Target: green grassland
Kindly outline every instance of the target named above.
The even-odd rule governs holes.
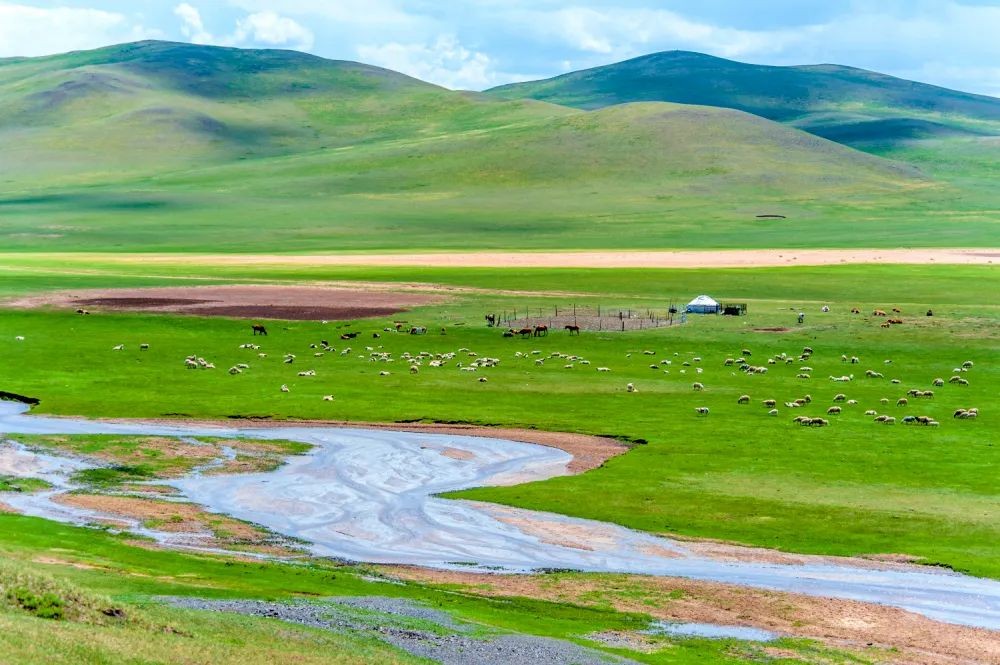
[[[971,246],[989,244],[996,235],[995,196],[985,184],[972,191],[946,167],[929,174],[897,159],[910,154],[872,156],[764,118],[728,109],[649,101],[590,112],[532,100],[501,100],[485,95],[448,91],[386,70],[288,52],[253,51],[148,42],[44,58],[0,61],[0,140],[6,159],[0,161],[0,238],[6,251],[216,251],[315,252],[352,250],[751,247],[847,247],[863,238],[867,246]],[[783,214],[786,220],[757,220],[758,214]],[[988,164],[995,164],[995,151],[984,152]]]
[[[844,144],[865,146],[872,142],[903,142],[915,139],[997,134],[1000,129],[1000,99],[965,93],[854,68],[834,65],[793,66],[789,67],[748,64],[692,52],[668,51],[542,80],[501,86],[487,92],[498,99],[534,99],[571,107],[593,110],[635,101],[662,101],[737,109],[793,125]]]
[[[714,537],[794,551],[842,554],[904,553],[981,575],[1000,576],[997,523],[996,449],[989,434],[997,427],[988,407],[998,383],[996,307],[984,303],[997,284],[990,267],[848,267],[714,271],[527,271],[513,282],[500,270],[398,270],[395,279],[525,291],[523,296],[470,294],[402,315],[405,320],[449,331],[446,335],[389,335],[352,341],[353,354],[313,358],[308,344],[337,335],[339,324],[289,322],[275,326],[263,344],[268,360],[236,347],[250,338],[245,321],[131,314],[80,316],[64,312],[6,311],[0,319],[0,352],[7,390],[43,398],[40,412],[128,417],[174,415],[223,418],[238,415],[378,421],[416,420],[465,421],[613,435],[648,442],[586,475],[513,488],[474,490],[464,496],[608,520],[655,532]],[[686,327],[511,341],[482,326],[483,311],[568,304],[565,296],[544,296],[571,284],[581,303],[640,307],[666,304],[654,294],[708,291],[719,297],[750,300],[750,316],[738,319],[691,317]],[[484,383],[451,367],[409,374],[404,364],[385,365],[357,359],[371,343],[393,353],[452,352],[462,347],[503,360]],[[748,376],[722,363],[749,347],[757,364],[778,353],[798,354],[805,345],[814,348],[812,379],[796,379],[800,364],[771,366],[766,376]],[[909,388],[925,389],[969,359],[968,386],[945,385],[932,400],[913,400],[905,410],[893,405]],[[860,401],[822,430],[792,424],[793,415],[822,415],[840,391]],[[931,415],[941,427],[878,426],[861,414],[869,408],[895,415]],[[907,323],[885,331],[867,317],[848,314],[851,307],[902,307]],[[536,367],[533,357],[514,357],[534,350],[581,355],[593,364],[565,370],[560,359]],[[808,393],[814,398],[810,407],[769,417],[760,400],[789,401]],[[389,280],[386,269],[322,270],[327,279]],[[200,354],[222,370],[185,371],[183,358]],[[950,416],[957,407],[985,409],[977,421],[956,421]],[[292,279],[294,271],[261,269],[242,276]],[[390,321],[355,322],[352,330],[377,331]],[[241,376],[229,376],[224,369],[241,361],[252,367]],[[833,383],[826,377],[855,373],[851,383]],[[294,366],[280,362],[286,351],[300,355]],[[860,356],[860,365],[844,365],[840,354]],[[885,373],[885,379],[864,379],[866,368]],[[804,326],[793,323],[798,309],[808,312]],[[699,419],[693,407],[708,406],[712,415]],[[735,404],[744,392],[753,398],[750,407]],[[756,332],[773,326],[793,329],[786,333]],[[319,279],[312,271],[301,271],[299,281]],[[317,377],[296,377],[302,369],[316,369]],[[706,385],[704,393],[691,392],[695,379]],[[821,303],[834,308],[828,316],[818,313]],[[640,389],[635,395],[624,392],[629,381]],[[651,370],[662,359],[673,364]]]

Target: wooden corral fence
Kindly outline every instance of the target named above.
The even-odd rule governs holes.
[[[487,313],[485,319],[487,326],[505,329],[512,328],[516,330],[529,327],[547,326],[550,331],[557,333],[563,331],[565,326],[578,326],[581,330],[592,331],[623,331],[665,327],[680,323],[680,319],[675,317],[676,312],[666,308],[658,310],[646,308],[629,308],[598,306],[555,305],[544,307],[530,306],[508,309]]]

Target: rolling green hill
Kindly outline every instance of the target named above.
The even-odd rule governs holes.
[[[968,198],[902,162],[875,157],[743,111],[657,102],[619,105],[594,112],[533,100],[501,100],[488,95],[450,91],[383,69],[285,51],[255,51],[159,42],[144,42],[43,58],[0,60],[0,240],[7,251],[200,251],[315,252],[345,250],[756,247],[852,246],[971,245],[995,232],[991,193]],[[782,214],[786,220],[761,221],[759,214]]]
[[[737,109],[796,126],[817,135],[854,146],[922,138],[991,135],[1000,134],[1000,99],[950,90],[851,67],[828,65],[782,67],[747,64],[686,51],[671,51],[644,56],[616,64],[566,74],[547,80],[514,84],[493,89],[488,93],[499,99],[531,98],[583,109],[595,109],[634,101],[666,101]]]

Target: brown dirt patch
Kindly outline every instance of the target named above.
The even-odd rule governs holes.
[[[60,565],[82,570],[99,570],[103,567],[51,557],[45,556],[40,556],[32,559],[32,562],[47,565]]]
[[[899,609],[855,601],[822,598],[686,579],[638,576],[550,575],[499,575],[430,570],[410,567],[382,567],[388,575],[424,583],[458,585],[467,593],[491,597],[518,596],[601,607],[609,605],[620,611],[646,613],[663,620],[712,623],[758,627],[784,634],[821,640],[833,647],[860,650],[872,646],[898,649],[898,653],[885,655],[890,662],[926,665],[1000,662],[1000,634],[991,631],[942,623]]]
[[[753,331],[757,332],[786,333],[791,331],[791,329],[786,327],[766,327],[762,328],[754,328]]]
[[[72,309],[89,308],[93,310],[167,312],[176,314],[241,318],[291,320],[343,320],[391,315],[411,307],[443,301],[443,297],[433,294],[357,288],[331,288],[306,286],[246,285],[222,285],[123,289],[96,289],[42,294],[9,301],[7,305],[20,308],[51,307]]]
[[[288,556],[300,553],[278,543],[273,535],[262,529],[227,516],[207,512],[197,505],[137,497],[68,493],[52,497],[55,502],[104,514],[138,521],[158,531],[174,534],[185,534],[191,536],[190,543],[197,546],[225,549],[234,549],[278,556]]]
[[[20,511],[7,504],[3,502],[0,502],[0,513],[13,514],[19,514]]]
[[[281,465],[282,461],[275,457],[239,455],[234,459],[229,459],[219,466],[206,471],[204,475],[218,475],[233,474],[256,473],[268,472],[273,471]]]

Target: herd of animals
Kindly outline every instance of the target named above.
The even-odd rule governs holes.
[[[501,359],[482,357],[465,347],[453,352],[433,354],[425,351],[415,354],[403,353],[398,358],[409,365],[409,373],[418,374],[425,363],[430,368],[440,368],[452,364],[461,371],[470,372],[498,366]],[[813,348],[806,346],[799,355],[777,354],[767,359],[766,365],[756,366],[750,362],[752,352],[743,348],[738,356],[725,358],[723,366],[738,369],[748,375],[767,374],[768,366],[798,364],[796,379],[811,380],[813,369],[805,364],[814,354]],[[541,366],[550,360],[565,360],[564,368],[571,369],[577,365],[586,366],[592,364],[583,357],[555,352],[543,357],[541,350],[527,352],[514,353],[515,360],[534,357],[534,365]],[[936,378],[930,383],[935,389],[950,384],[960,387],[970,385],[963,375],[975,365],[972,361],[966,361],[955,368],[950,379]],[[841,416],[846,408],[859,406],[858,400],[850,399],[843,393],[837,393],[824,415]],[[391,363],[397,360],[379,347],[368,346],[356,357],[369,362]],[[929,401],[935,397],[934,391],[913,388],[895,400],[896,409],[908,407],[910,398]],[[504,337],[546,337],[550,331],[547,325],[537,325],[503,332]],[[898,419],[900,423],[935,427],[940,423],[929,416],[907,414]],[[803,426],[820,427],[829,425],[831,421],[824,417],[796,416],[792,421]],[[216,369],[214,364],[196,355],[190,355],[183,361],[188,369]],[[406,327],[399,323],[392,327],[387,327],[381,332],[394,333],[425,334],[428,328],[421,326]],[[703,373],[702,359],[697,356],[681,362],[679,373],[684,374],[690,369],[697,374]],[[898,417],[868,409],[863,413],[877,423],[893,425]],[[337,351],[326,339],[310,345],[317,358]],[[781,403],[788,409],[799,409],[813,402],[811,395],[807,394]],[[952,415],[956,419],[966,420],[978,418],[978,407],[957,408]],[[770,416],[779,416],[779,400],[771,398],[760,401]],[[665,359],[648,367],[669,373],[673,360]],[[244,361],[227,370],[234,376],[250,370],[250,365]],[[245,343],[238,348],[258,352],[259,360],[267,357],[257,344]],[[250,326],[254,336],[268,336],[265,325],[255,323]],[[884,374],[868,368],[864,373],[864,379],[884,380]],[[831,382],[845,383],[853,381],[856,375],[828,376]],[[841,355],[841,362],[850,365],[861,364],[859,357]],[[340,339],[346,341],[356,339],[361,333],[350,331],[341,334]],[[691,384],[693,392],[702,393],[707,389],[704,383],[697,381]],[[317,376],[315,369],[297,371],[297,376],[303,378]],[[564,329],[571,335],[580,335],[580,326],[567,324]],[[748,393],[737,398],[737,405],[749,405],[752,400]],[[292,353],[285,353],[282,361],[287,364],[293,364],[298,356]],[[706,406],[697,406],[694,411],[701,416],[708,416],[711,410]],[[636,383],[629,382],[624,386],[627,393],[639,393]],[[871,314],[876,317],[889,317],[886,311],[877,308]],[[888,397],[882,397],[879,406],[886,407],[894,402]],[[352,348],[346,347],[339,351],[340,356],[352,356]],[[280,391],[286,393],[292,391],[287,384],[281,384]],[[596,367],[598,372],[611,372],[611,367]],[[901,379],[890,379],[890,385],[901,384]],[[333,401],[333,395],[323,395],[323,401]],[[119,343],[112,350],[121,351],[126,347]],[[149,344],[138,345],[141,351],[149,350]],[[389,376],[391,371],[381,370],[379,376]],[[380,332],[373,332],[372,339],[380,339]],[[656,355],[655,351],[645,350],[644,355]],[[888,319],[887,323],[902,323],[901,320]],[[477,381],[484,383],[489,380],[482,375]],[[894,314],[902,314],[898,308],[892,308]],[[861,312],[858,308],[852,308],[853,315]],[[81,314],[90,314],[85,310],[76,310]],[[891,365],[891,360],[884,360],[885,365]],[[925,316],[934,316],[929,309]],[[458,360],[461,356],[472,360]]]

